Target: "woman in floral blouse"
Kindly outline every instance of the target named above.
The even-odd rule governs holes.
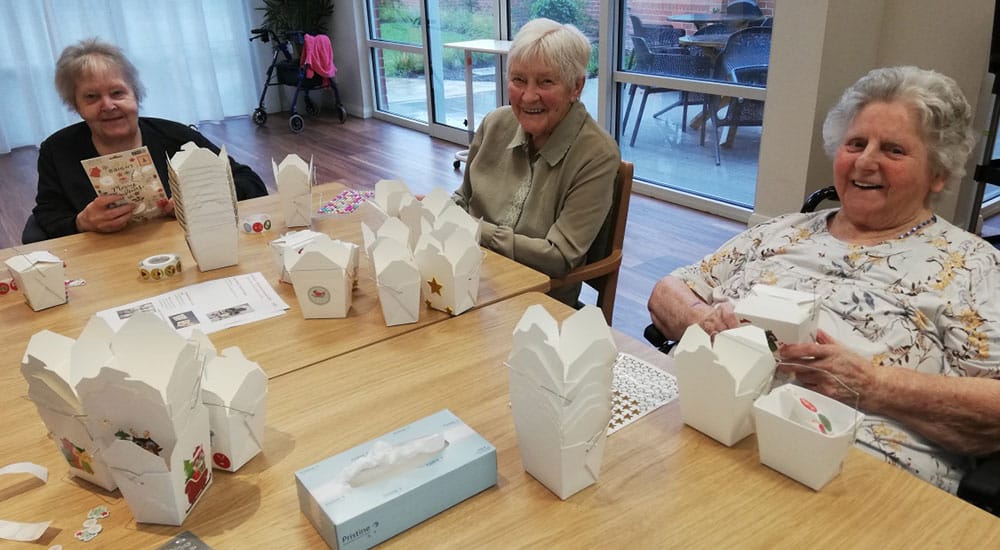
[[[815,293],[820,299],[820,328],[815,343],[783,345],[779,350],[783,360],[812,367],[780,366],[805,386],[854,406],[856,398],[827,372],[858,392],[866,418],[858,436],[857,445],[952,493],[976,458],[1000,451],[1000,255],[990,244],[934,215],[930,200],[947,186],[958,186],[975,139],[971,126],[972,110],[954,80],[938,73],[909,66],[873,70],[849,88],[828,115],[823,128],[824,146],[834,162],[834,180],[842,208],[778,217],[738,235],[696,265],[680,268],[657,283],[648,303],[654,324],[669,338],[679,338],[687,326],[697,323],[710,334],[739,325],[732,306],[759,283]]]

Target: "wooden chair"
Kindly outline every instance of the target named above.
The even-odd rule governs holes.
[[[597,306],[601,308],[609,326],[611,325],[619,272],[622,260],[622,251],[633,179],[634,165],[630,162],[622,161],[616,178],[612,207],[601,231],[589,250],[586,263],[567,274],[564,278],[550,280],[550,290],[583,282],[597,290]]]

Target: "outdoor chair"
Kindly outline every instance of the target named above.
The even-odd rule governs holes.
[[[568,273],[564,278],[550,280],[550,290],[584,282],[597,291],[596,305],[600,307],[609,326],[612,324],[612,319],[619,272],[622,260],[622,252],[633,178],[634,165],[630,162],[622,161],[616,178],[612,206],[600,232],[588,252],[586,263]]]
[[[748,0],[732,0],[727,4],[726,11],[727,14],[754,16],[763,16],[762,12],[756,2]]]
[[[655,53],[650,50],[645,40],[640,37],[632,36],[636,58],[635,72],[653,75],[708,79],[712,73],[712,64],[710,57],[671,52]],[[637,88],[643,89],[643,95],[635,121],[629,146],[634,146],[648,97],[653,94],[678,91],[680,95],[678,101],[657,113],[657,115],[678,106],[683,107],[682,120],[682,130],[686,129],[688,105],[693,104],[700,104],[704,107],[707,100],[704,95],[685,91],[650,86],[632,85],[629,92],[629,98],[623,120],[622,130],[624,133]]]
[[[718,57],[715,69],[715,77],[719,80],[725,80],[749,86],[766,87],[771,37],[771,27],[749,27],[731,34],[726,45]],[[708,108],[710,117],[713,121],[716,159],[716,165],[721,165],[720,127],[729,127],[731,132],[741,126],[761,126],[763,122],[764,101],[743,98],[730,98],[724,116],[719,118],[718,113],[722,106],[720,99],[714,96]]]
[[[686,35],[686,30],[674,28],[671,24],[649,24],[643,23],[636,15],[629,15],[634,35],[641,37],[646,40],[647,44],[652,51],[657,52],[667,48],[679,47],[678,37]]]

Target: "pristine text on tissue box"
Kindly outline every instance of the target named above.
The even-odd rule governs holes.
[[[496,448],[446,409],[381,437],[321,461],[295,473],[300,508],[330,547],[336,549],[367,548],[376,545],[497,483]],[[435,441],[441,444],[429,448],[426,443]]]

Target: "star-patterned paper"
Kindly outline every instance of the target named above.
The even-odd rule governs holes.
[[[676,398],[678,394],[676,378],[670,374],[637,357],[624,353],[619,353],[613,368],[612,394],[613,398],[612,415],[608,429],[608,436]]]

